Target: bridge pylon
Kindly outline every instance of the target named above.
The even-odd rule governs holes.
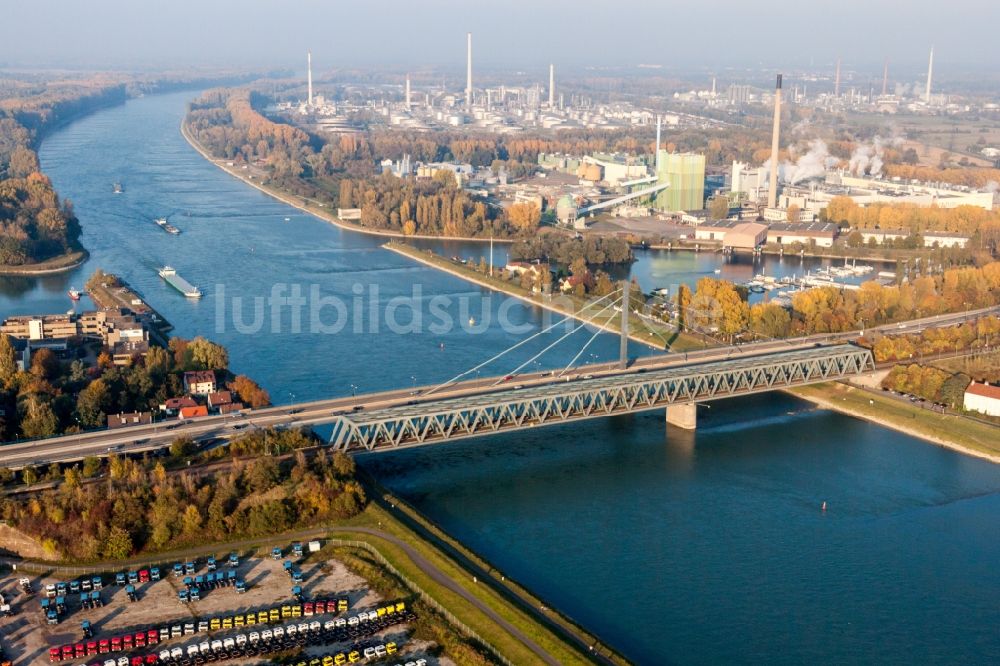
[[[621,281],[622,295],[621,307],[620,340],[619,369],[623,370],[627,368],[628,360],[629,316],[630,312],[630,284],[628,280]]]

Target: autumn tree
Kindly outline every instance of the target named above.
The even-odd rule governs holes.
[[[716,195],[710,202],[708,209],[709,218],[712,220],[724,220],[728,218],[730,207],[729,199],[723,195]]]
[[[252,409],[257,409],[271,405],[269,393],[250,378],[245,375],[238,375],[233,381],[228,384],[229,389],[235,392],[239,397],[240,401],[247,405]]]
[[[533,202],[517,203],[510,206],[507,210],[507,214],[509,219],[516,229],[523,234],[527,234],[536,230],[539,224],[541,216],[541,211],[537,204]]]

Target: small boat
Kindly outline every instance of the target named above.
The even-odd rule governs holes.
[[[69,288],[68,293],[71,300],[75,302],[80,300],[81,296],[81,292],[72,287]]]
[[[285,222],[289,222],[290,221],[290,217],[285,217],[284,220]]]
[[[722,273],[721,269],[715,269],[713,273],[717,275]]]
[[[468,321],[468,324],[471,328],[471,326],[475,326],[476,322],[475,318],[474,317],[470,317]]]
[[[120,194],[124,192],[124,188],[123,184],[119,182],[115,182],[113,185],[113,193],[116,194]]]

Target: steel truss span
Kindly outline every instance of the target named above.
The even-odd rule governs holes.
[[[851,344],[769,354],[736,360],[709,362],[646,372],[629,372],[569,382],[557,381],[546,385],[518,388],[461,398],[426,401],[419,404],[340,416],[334,421],[330,444],[338,450],[387,450],[585,419],[664,408],[672,404],[694,403],[846,378],[875,370],[874,360],[869,350]]]

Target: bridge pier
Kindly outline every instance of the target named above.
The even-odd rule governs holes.
[[[665,419],[667,423],[683,429],[692,430],[696,429],[697,423],[697,403],[690,403],[676,404],[666,407],[665,412]]]

